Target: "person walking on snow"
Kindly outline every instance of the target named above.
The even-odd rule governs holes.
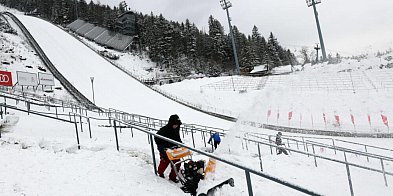
[[[277,147],[276,151],[278,156],[279,154],[284,153],[286,155],[288,155],[288,153],[286,149],[285,148],[285,144],[282,143],[282,137],[281,139],[282,133],[280,132],[278,132],[276,136],[276,142],[275,142],[277,146]]]
[[[221,140],[218,132],[215,132],[215,133],[211,135],[210,139],[208,140],[208,144],[212,144],[211,143],[213,139],[214,148],[217,149],[217,146],[220,144]]]
[[[168,123],[157,132],[157,134],[172,140],[182,143],[182,139],[181,141],[179,130],[180,132],[180,126],[182,123],[178,115],[175,114],[170,116]],[[170,163],[170,161],[167,156],[166,151],[166,149],[171,148],[177,146],[177,145],[159,138],[155,136],[155,142],[157,146],[157,148],[160,154],[160,162],[158,168],[158,174],[160,177],[165,178],[164,173],[166,169]],[[176,177],[175,168],[178,172],[180,168],[180,164],[176,164],[176,168],[171,167],[171,171],[169,175],[169,180],[174,181],[172,182],[178,183],[179,181]],[[174,160],[171,162],[175,163],[179,160]]]

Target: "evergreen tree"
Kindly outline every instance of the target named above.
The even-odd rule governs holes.
[[[83,20],[88,20],[89,16],[88,18],[88,8],[86,0],[79,0],[78,5],[77,12],[78,10],[78,17]]]
[[[280,66],[282,65],[281,61],[279,57],[278,45],[277,41],[272,32],[271,32],[268,40],[267,49],[268,57],[267,61],[269,68],[270,69],[274,69],[272,68]]]
[[[137,34],[134,39],[141,51],[145,51],[149,56],[153,62],[164,63],[168,64],[177,72],[187,73],[192,69],[216,75],[223,70],[229,71],[234,70],[235,66],[231,37],[224,33],[224,29],[219,21],[210,16],[208,20],[209,29],[207,33],[198,29],[188,20],[184,23],[170,22],[161,15],[157,17],[152,12],[149,16],[137,12],[136,32]],[[57,24],[66,25],[72,22],[76,17],[97,25],[102,26],[110,30],[115,31],[115,22],[118,15],[128,11],[127,3],[121,2],[118,7],[111,8],[107,5],[96,4],[93,0],[86,2],[86,0],[0,0],[0,2],[6,6],[24,11],[30,11],[36,8],[42,17],[51,21]],[[233,29],[233,34],[241,67],[251,67],[269,62],[270,66],[278,66],[283,64],[293,64],[297,61],[291,51],[283,48],[277,41],[271,32],[268,42],[258,31],[258,29],[255,25],[252,30],[252,36],[247,36],[240,32],[235,25]]]
[[[208,54],[210,58],[219,64],[222,64],[226,56],[225,47],[226,43],[227,43],[225,39],[223,27],[219,21],[213,18],[213,16],[209,16],[209,39]]]

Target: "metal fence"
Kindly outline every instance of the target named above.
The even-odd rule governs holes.
[[[79,131],[83,132],[82,118],[86,118],[89,126],[89,134],[91,139],[92,131],[91,133],[90,119],[105,121],[108,123],[108,127],[114,127],[116,147],[119,151],[118,128],[130,128],[147,134],[151,149],[153,160],[153,165],[155,173],[157,174],[156,169],[157,167],[155,157],[155,152],[153,144],[153,137],[157,137],[180,146],[184,146],[192,151],[232,166],[242,170],[245,172],[245,176],[247,183],[248,191],[249,195],[253,195],[252,184],[250,174],[252,174],[269,180],[290,188],[309,195],[321,195],[314,192],[270,175],[247,167],[245,167],[240,164],[200,150],[166,138],[154,133],[157,129],[151,127],[165,122],[161,120],[144,118],[144,116],[130,115],[123,112],[119,113],[113,109],[109,109],[98,115],[105,114],[105,117],[101,118],[85,116],[83,112],[76,113],[74,112],[70,112],[63,114],[36,111],[27,106],[25,110],[5,103],[0,103],[1,111],[5,108],[5,110],[15,110],[44,117],[58,120],[69,123],[75,124],[76,138],[79,150],[80,148]],[[207,130],[207,127],[201,126],[191,125],[191,127],[182,129],[182,133],[191,133],[194,145],[195,146],[194,138],[193,134],[203,129]],[[94,111],[90,111],[90,113],[95,113]],[[78,123],[80,124],[80,128],[78,128]],[[61,119],[60,116],[66,117]],[[135,120],[130,121],[130,118]]]

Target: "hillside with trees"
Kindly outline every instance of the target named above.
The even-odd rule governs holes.
[[[220,22],[211,15],[208,19],[208,29],[204,30],[199,29],[187,19],[181,23],[174,21],[167,20],[162,14],[156,15],[152,13],[146,14],[135,12],[137,20],[136,33],[134,38],[135,52],[147,54],[152,61],[157,63],[160,68],[167,69],[179,75],[186,76],[192,71],[205,73],[209,75],[218,75],[223,72],[234,73],[235,66],[229,34],[224,32],[224,28]],[[26,13],[32,13],[52,22],[64,26],[72,22],[78,18],[113,31],[117,31],[115,23],[117,16],[129,10],[128,6],[125,2],[121,2],[118,6],[111,7],[107,5],[103,5],[92,1],[88,3],[84,0],[0,0],[0,3],[7,7],[14,8]],[[252,29],[252,35],[246,35],[238,30],[235,25],[233,29],[239,58],[240,67],[247,70],[251,70],[255,66],[263,64],[268,64],[269,69],[279,66],[297,63],[295,56],[290,50],[286,49],[280,45],[272,32],[266,40],[261,34],[255,25]]]

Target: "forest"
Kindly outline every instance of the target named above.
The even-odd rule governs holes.
[[[184,22],[172,21],[168,20],[161,14],[155,15],[153,12],[146,14],[133,10],[123,1],[117,6],[112,7],[91,1],[87,3],[85,0],[0,0],[1,4],[10,8],[14,8],[27,14],[35,15],[59,25],[65,26],[77,19],[81,19],[86,21],[113,31],[117,31],[116,26],[116,20],[118,16],[128,11],[132,11],[136,16],[136,34],[134,35],[133,52],[146,55],[162,69],[166,69],[179,75],[184,76],[188,75],[193,71],[199,73],[203,73],[210,76],[216,76],[222,73],[234,74],[236,67],[232,47],[230,33],[224,32],[224,28],[220,22],[211,15],[207,20],[208,25],[208,29],[198,29],[195,25],[186,18]],[[247,72],[252,70],[254,66],[266,64],[269,70],[275,67],[289,64],[293,65],[298,63],[294,54],[289,50],[281,46],[271,31],[267,38],[263,37],[257,27],[253,25],[251,35],[244,35],[234,24],[233,29],[234,38],[239,61],[240,69]]]

